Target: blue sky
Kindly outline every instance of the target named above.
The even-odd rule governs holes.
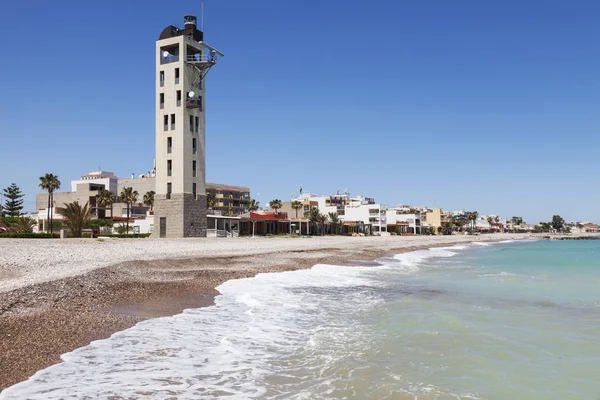
[[[528,223],[549,219],[556,212],[568,220],[599,220],[598,149],[600,142],[600,48],[599,1],[455,1],[255,0],[205,0],[205,40],[226,54],[207,78],[207,177],[209,181],[250,186],[263,205],[273,198],[288,200],[302,184],[305,192],[328,194],[339,188],[370,196],[383,203],[438,206],[448,210],[468,209],[507,216],[522,215]],[[15,182],[27,193],[27,210],[33,210],[39,175],[57,173],[67,191],[70,180],[99,167],[123,177],[151,170],[154,150],[154,45],[162,29],[169,24],[182,25],[184,13],[200,14],[200,1],[105,1],[99,2],[31,0],[4,4],[0,18],[0,70],[2,93],[0,97],[0,188]]]

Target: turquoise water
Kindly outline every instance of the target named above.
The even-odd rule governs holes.
[[[45,370],[0,394],[1,399],[127,398],[192,399],[205,398],[266,399],[600,399],[600,241],[577,242],[520,242],[464,245],[413,252],[379,260],[381,265],[359,267],[319,265],[310,270],[260,275],[223,284],[214,307],[189,310],[178,316],[151,320],[63,356],[64,363]]]

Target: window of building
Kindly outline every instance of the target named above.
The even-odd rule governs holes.
[[[171,130],[175,130],[175,114],[171,114]]]
[[[177,90],[177,105],[178,107],[181,106],[181,101],[182,101],[181,97],[182,93],[181,90]]]
[[[203,100],[202,96],[198,96],[198,99],[199,111],[203,111]]]
[[[193,160],[192,165],[192,177],[196,177],[197,175],[197,164],[195,160]]]
[[[164,118],[164,131],[167,131],[168,129],[168,117],[169,119],[168,115],[165,115]]]
[[[198,133],[199,131],[199,117],[195,117],[195,132]]]
[[[197,154],[197,149],[196,138],[193,138],[192,141],[192,146],[193,154]]]
[[[167,160],[167,176],[172,176],[172,160]]]
[[[167,191],[166,198],[169,199],[171,198],[172,188],[172,183],[167,183]]]
[[[179,54],[180,52],[179,45],[178,43],[170,45],[160,47],[160,64],[162,65],[179,61]]]
[[[195,183],[193,183],[193,195],[194,199],[197,199],[197,184]]]
[[[202,78],[198,79],[198,85],[197,83],[198,90],[202,90],[202,79],[200,79]]]
[[[191,132],[193,133],[194,131],[194,118],[191,114],[189,117],[190,131]]]
[[[164,109],[164,93],[160,93],[159,97],[159,101],[160,109]]]
[[[160,71],[159,77],[160,83],[160,87],[163,87],[164,86],[165,76],[164,71]]]
[[[168,154],[172,153],[172,137],[168,137],[167,140],[167,152]]]
[[[179,68],[175,68],[175,84],[179,84],[180,78],[180,72]]]

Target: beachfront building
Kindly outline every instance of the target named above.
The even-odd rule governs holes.
[[[432,208],[427,210],[421,214],[421,219],[422,225],[432,229],[433,231],[437,233],[443,223],[447,222],[449,216],[441,210],[443,209],[437,208]]]
[[[195,15],[185,15],[183,30],[171,25],[162,31],[156,43],[155,63],[156,103],[156,190],[154,211],[156,224],[155,235],[159,237],[199,237],[206,236],[206,228],[205,131],[205,89],[204,80],[208,71],[222,54],[204,42],[203,32],[197,29]]]
[[[406,207],[400,206],[398,207],[391,207],[387,209],[387,224],[388,231],[403,235],[408,234],[413,235],[422,233],[422,227],[421,212],[414,212],[415,208],[410,208],[414,213],[407,212]]]
[[[71,192],[54,192],[54,199],[55,203],[53,209],[54,231],[61,228],[63,218],[56,209],[72,202],[77,201],[82,205],[89,203],[92,208],[92,213],[95,218],[112,220],[116,226],[127,223],[127,204],[120,201],[120,194],[126,186],[138,193],[138,200],[129,207],[129,225],[134,232],[141,233],[152,233],[154,229],[154,208],[150,205],[144,204],[144,195],[156,189],[156,178],[150,173],[141,174],[130,178],[120,179],[111,172],[103,171],[93,171],[77,180],[71,181]],[[207,216],[211,236],[233,236],[237,228],[240,213],[233,202],[231,207],[226,209],[235,211],[235,216],[211,215]],[[47,223],[47,193],[41,193],[36,196],[38,231],[44,231],[48,228]],[[218,184],[207,184],[208,188],[231,188],[229,199],[239,196],[249,199],[250,193],[250,188],[246,187]],[[107,190],[114,195],[114,203],[106,208],[97,203],[97,197],[102,190]],[[217,230],[224,231],[217,234]],[[200,223],[207,223],[202,221],[196,221]]]
[[[215,198],[215,203],[211,208],[210,204],[209,214],[215,216],[238,216],[248,211],[248,205],[251,199],[250,191],[250,187],[228,185],[215,183],[206,183],[206,193],[211,195]]]

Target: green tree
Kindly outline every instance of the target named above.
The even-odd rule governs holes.
[[[325,233],[325,224],[326,224],[328,220],[328,216],[324,214],[319,214],[318,218],[318,222],[320,226],[322,237]]]
[[[216,204],[216,198],[214,194],[210,192],[207,192],[206,195],[207,207],[210,209],[214,208]]]
[[[127,225],[121,223],[115,227],[115,232],[116,230],[117,234],[129,234],[129,232],[133,229]]]
[[[493,217],[489,217],[488,216],[487,221],[490,227],[490,231],[493,231],[493,227],[494,219]]]
[[[248,211],[250,212],[257,211],[259,208],[259,201],[258,203],[255,199],[251,199],[248,204],[247,207]]]
[[[275,213],[278,213],[278,210],[281,209],[282,205],[282,201],[278,199],[275,199],[269,202],[269,208],[275,210]]]
[[[334,228],[334,232],[336,235],[343,224],[343,222],[341,221],[337,212],[330,212],[328,215],[329,221],[333,227]]]
[[[539,228],[540,232],[550,232],[550,231],[552,228],[552,224],[547,222],[540,222],[539,224]]]
[[[137,202],[138,198],[138,191],[134,191],[132,187],[124,187],[120,195],[121,202],[126,203],[127,207],[127,218],[126,222],[127,232],[129,231],[129,222],[130,210],[133,204]]]
[[[515,225],[522,225],[524,222],[522,217],[514,216],[511,219],[512,224]]]
[[[54,192],[60,188],[61,183],[56,175],[51,174],[46,174],[39,178],[40,182],[39,187],[48,192],[47,221],[49,225],[50,233],[53,233],[53,213],[54,201],[53,196]]]
[[[145,193],[144,198],[143,196],[143,201],[145,205],[150,207],[150,211],[153,211],[154,201],[155,193],[156,192],[151,190],[151,191]]]
[[[312,207],[309,212],[308,215],[308,219],[310,224],[313,228],[313,230],[318,227],[320,218],[320,213],[318,208],[316,207]]]
[[[32,218],[28,217],[21,216],[15,219],[10,225],[10,231],[16,233],[31,233],[33,230],[33,226],[37,223]]]
[[[459,232],[462,232],[463,226],[467,224],[468,220],[468,216],[452,216],[450,219],[449,224],[451,231],[455,227],[457,227]]]
[[[3,212],[6,216],[11,217],[18,217],[22,215],[23,205],[23,199],[24,195],[16,184],[12,183],[8,188],[3,189],[4,195],[6,198]]]
[[[62,208],[57,208],[57,212],[64,217],[64,223],[71,232],[72,236],[77,238],[82,236],[82,230],[90,220],[92,216],[92,209],[87,201],[85,205],[81,206],[78,201],[67,203]]]
[[[565,220],[561,217],[558,215],[554,215],[551,222],[552,229],[556,230],[557,232],[561,232],[564,228]]]
[[[97,201],[98,206],[102,207],[106,209],[109,207],[111,207],[114,202],[114,197],[115,197],[113,193],[109,191],[104,189],[99,192],[96,198],[96,203]],[[112,212],[111,215],[112,217]]]
[[[444,221],[446,222],[442,222],[440,228],[438,229],[439,233],[443,234],[444,235],[451,235],[453,231],[453,223],[450,221]]]
[[[295,218],[298,219],[298,210],[302,209],[303,207],[303,206],[302,202],[295,200],[291,202],[291,206],[295,211]]]

